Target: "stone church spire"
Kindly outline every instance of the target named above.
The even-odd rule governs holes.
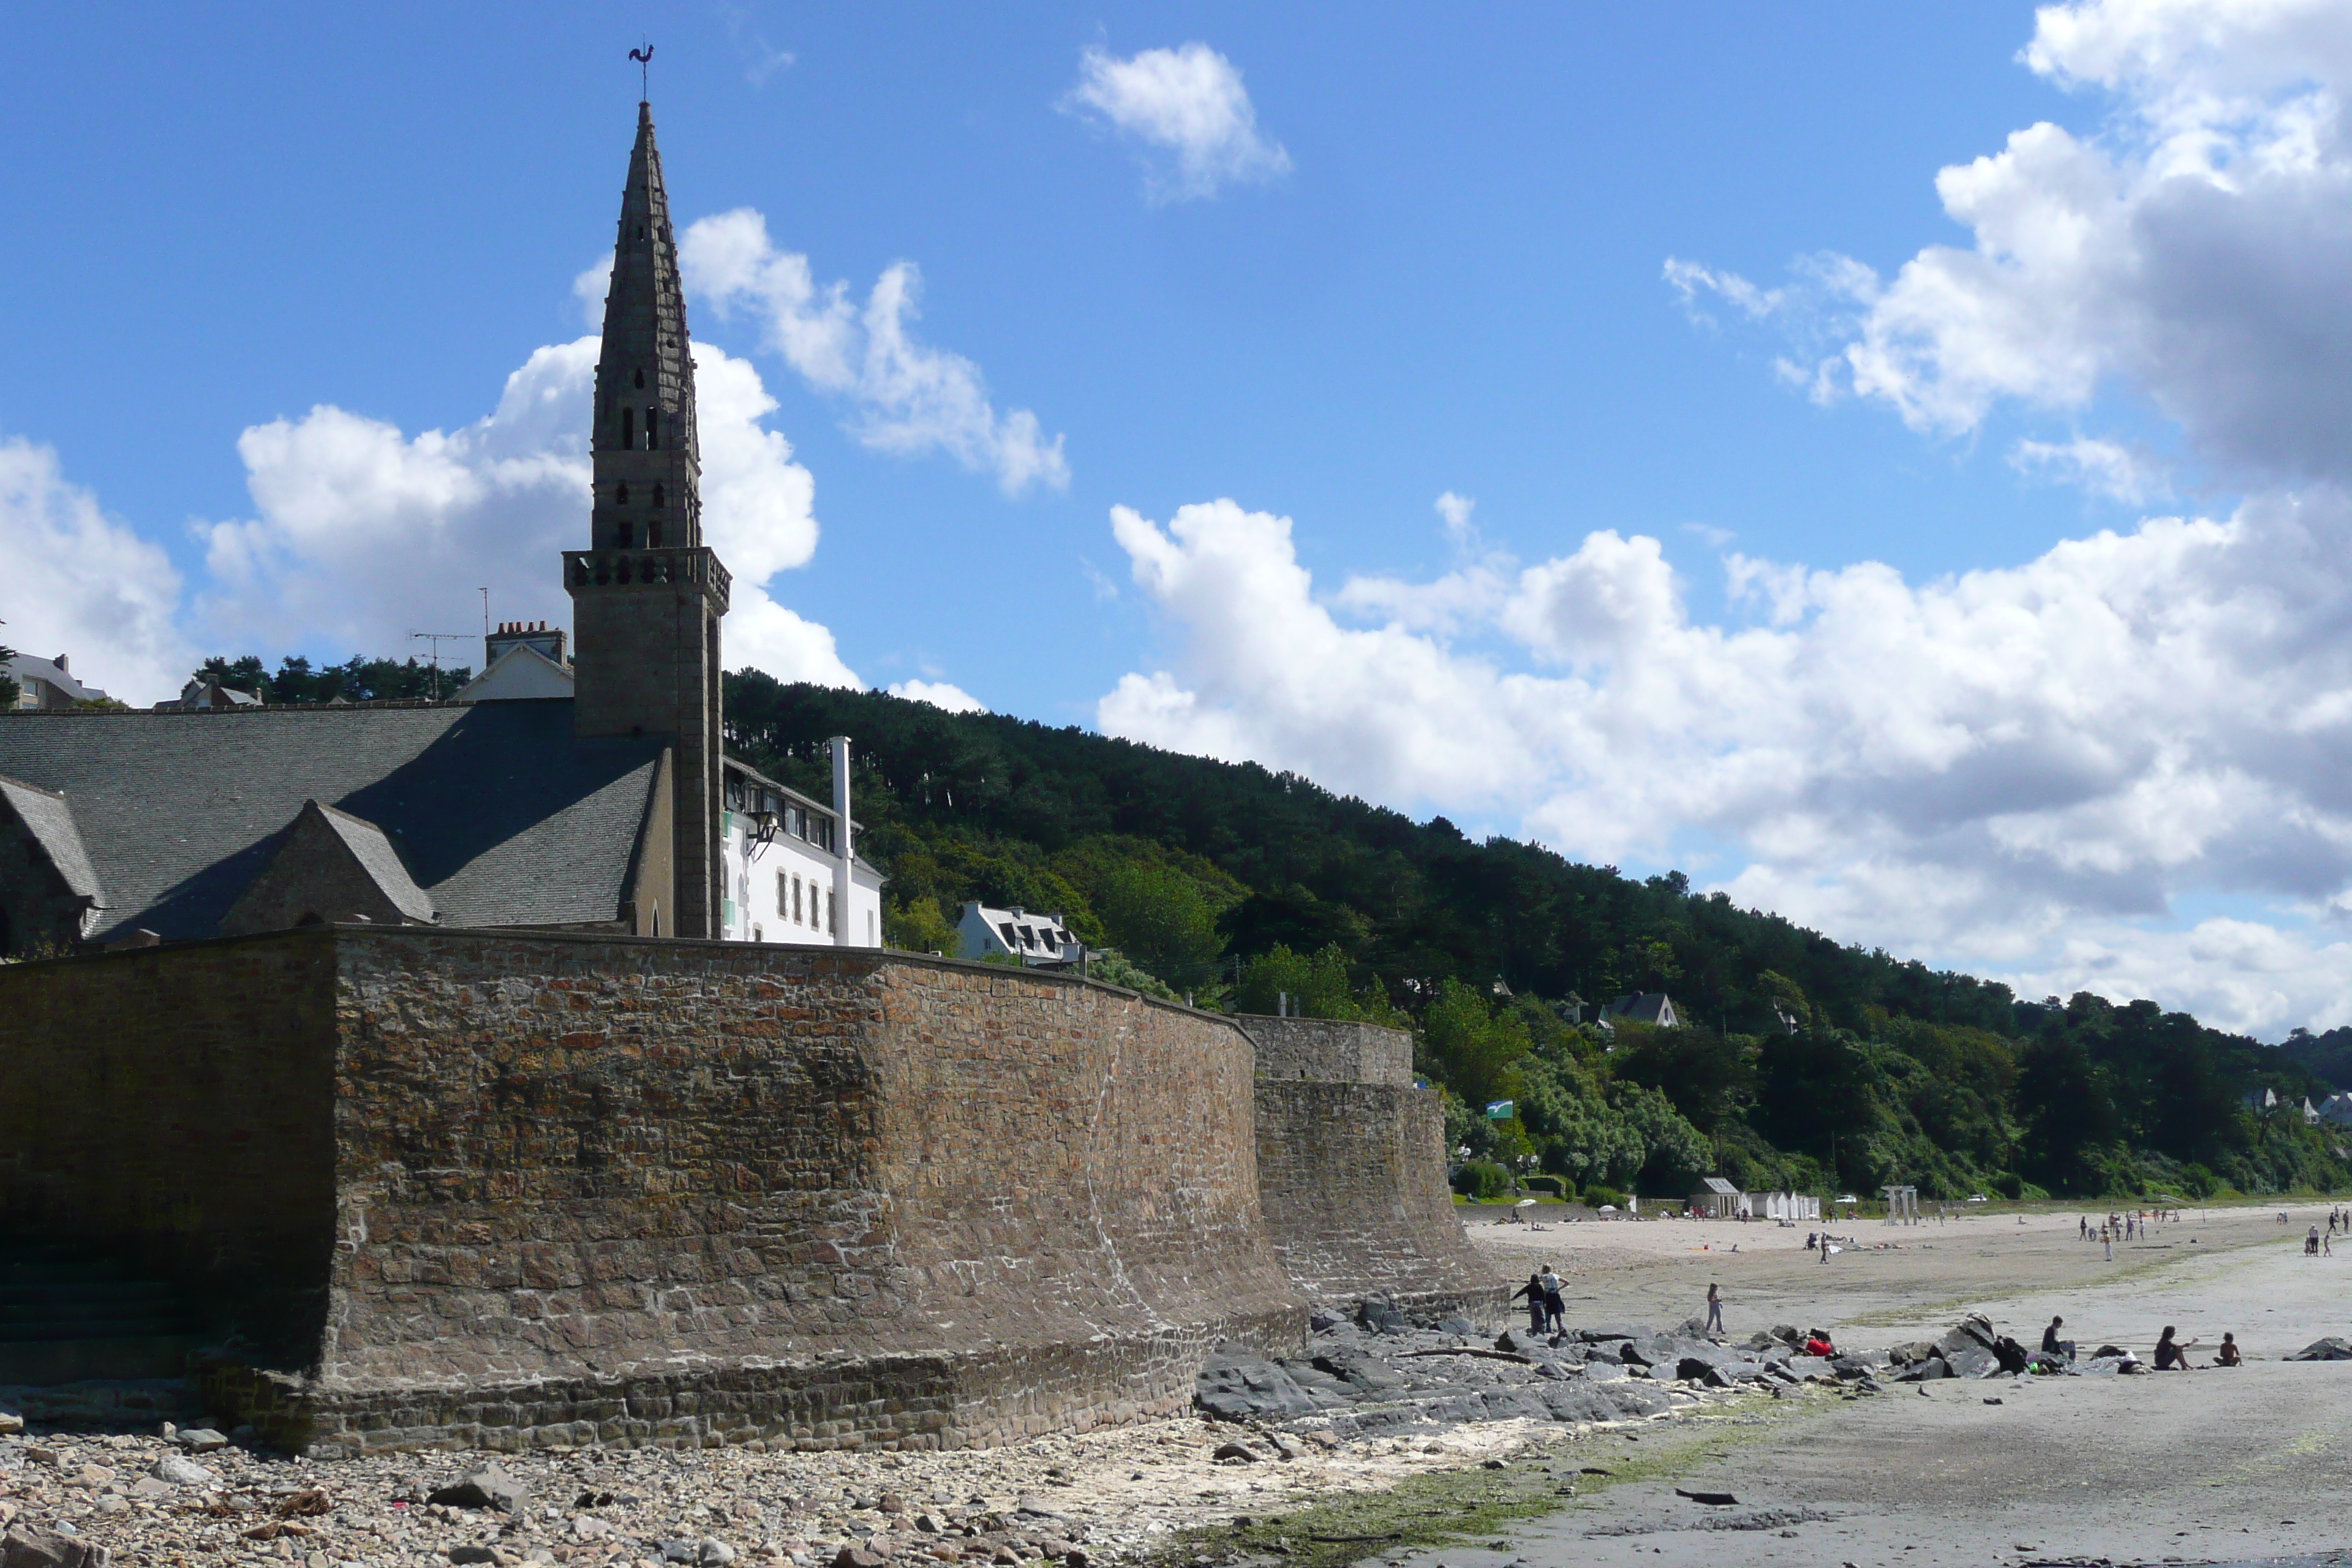
[[[622,205],[604,320],[602,352],[596,375],[596,421],[593,439],[595,487],[592,535],[597,548],[694,546],[701,543],[693,373],[675,243],[650,106],[643,102]]]
[[[719,935],[721,709],[719,623],[728,607],[731,579],[703,542],[692,362],[672,226],[649,104],[641,103],[608,287],[591,441],[593,485],[590,549],[565,552],[565,583],[574,601],[574,731],[581,737],[626,735],[663,738],[670,744],[671,875],[672,897],[660,910],[639,910],[634,924],[640,934],[708,938]]]

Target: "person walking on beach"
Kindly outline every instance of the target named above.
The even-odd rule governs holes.
[[[1719,1286],[1712,1281],[1708,1287],[1706,1296],[1707,1313],[1706,1318],[1706,1328],[1709,1332],[1725,1332]]]
[[[2103,1228],[2101,1235],[2104,1250],[2104,1260],[2113,1261],[2113,1230]]]

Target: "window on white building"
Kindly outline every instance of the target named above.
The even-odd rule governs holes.
[[[837,934],[837,913],[835,895],[828,889],[825,899],[826,920],[825,928],[827,934]]]
[[[780,869],[776,874],[777,912],[780,919],[789,918],[788,875]]]

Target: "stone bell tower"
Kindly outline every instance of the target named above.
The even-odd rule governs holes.
[[[641,102],[604,312],[592,436],[593,486],[591,549],[564,552],[565,583],[574,603],[574,731],[579,737],[639,735],[667,739],[671,746],[676,900],[659,915],[660,935],[716,937],[720,852],[720,619],[729,608],[730,576],[702,540],[693,371],[674,239],[649,104]]]

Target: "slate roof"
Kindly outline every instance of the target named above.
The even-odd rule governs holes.
[[[71,893],[90,899],[95,906],[103,908],[107,900],[65,798],[58,794],[0,776],[0,794],[43,847]]]
[[[145,927],[170,940],[207,936],[266,861],[278,836],[312,797],[382,827],[446,927],[588,924],[615,920],[662,747],[650,738],[572,739],[571,701],[555,699],[468,705],[310,706],[208,712],[0,713],[0,775],[63,795],[109,906],[94,936]]]
[[[431,898],[415,883],[383,829],[376,825],[330,806],[321,806],[320,816],[350,851],[385,896],[405,919],[421,923],[432,923],[439,917]]]

